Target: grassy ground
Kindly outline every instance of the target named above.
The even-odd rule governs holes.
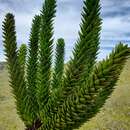
[[[116,88],[111,97],[106,103],[101,112],[95,117],[91,120],[85,124],[79,129],[82,130],[130,130],[130,60],[129,60],[126,65],[122,74],[121,74],[119,82],[117,84]],[[8,83],[8,77],[7,72],[5,69],[4,71],[0,71],[0,130],[24,130],[24,126],[22,122],[16,113],[16,111],[13,96],[11,95],[11,91],[9,86]]]
[[[0,71],[0,130],[24,130],[24,126],[22,122],[19,118],[17,114],[16,113],[15,105],[14,103],[14,99],[11,93],[11,90],[9,86],[8,79],[8,75],[6,70],[2,71]]]

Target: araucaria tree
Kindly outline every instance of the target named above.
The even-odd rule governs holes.
[[[6,59],[8,64],[8,69],[10,77],[10,85],[16,101],[17,111],[20,117],[23,121],[27,130],[34,130],[38,129],[47,130],[71,130],[80,127],[83,123],[87,121],[98,113],[105,102],[112,92],[121,72],[126,61],[130,53],[128,46],[121,43],[119,43],[107,58],[97,63],[96,61],[99,48],[100,38],[101,24],[102,22],[100,16],[100,0],[84,0],[84,4],[82,14],[82,18],[80,26],[79,36],[73,51],[73,55],[64,70],[64,48],[65,44],[64,39],[61,38],[57,40],[54,67],[52,68],[53,41],[54,43],[53,32],[53,23],[56,11],[56,0],[45,0],[40,15],[36,15],[33,20],[32,25],[29,41],[28,48],[25,44],[21,46],[18,51],[17,47],[15,25],[15,21],[13,15],[9,13],[7,14],[3,23],[3,43],[4,43]]]

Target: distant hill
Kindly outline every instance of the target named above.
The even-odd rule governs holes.
[[[6,62],[0,62],[0,70],[3,70],[6,66]]]

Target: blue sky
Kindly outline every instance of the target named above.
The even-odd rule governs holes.
[[[120,41],[130,45],[130,0],[101,0],[101,5],[102,7],[101,12],[101,16],[103,20],[101,35],[101,46],[100,44],[101,50],[100,48],[98,59],[100,60],[108,55],[114,46]],[[17,38],[17,42],[20,47],[21,42],[22,43],[28,43],[29,34],[30,32],[31,22],[34,15],[39,13],[40,8],[41,10],[43,0],[0,0],[0,61],[2,61],[5,59],[3,51],[2,40],[2,29],[1,31],[2,22],[6,13],[10,12],[14,14],[15,16],[16,22]],[[54,26],[55,26],[54,34],[55,38],[56,39],[62,37],[65,39],[66,45],[66,55],[65,57],[66,61],[70,59],[69,58],[72,54],[72,50],[76,41],[78,37],[78,33],[81,16],[81,14],[80,16],[82,10],[83,0],[57,0],[58,5],[57,10],[57,12]]]

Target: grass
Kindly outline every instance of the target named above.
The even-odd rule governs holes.
[[[98,113],[96,117],[93,118],[88,122],[82,126],[79,130],[130,130],[130,61],[129,59],[123,71],[117,84],[116,88],[111,96],[107,101],[105,105],[102,109],[100,113]],[[7,71],[8,70],[2,70],[4,71],[0,71],[0,130],[24,130],[24,125],[17,115],[15,105],[15,101],[12,94],[11,95],[11,90],[9,86]]]
[[[24,126],[22,122],[19,118],[16,112],[15,103],[14,103],[15,101],[11,92],[11,90],[9,86],[8,77],[7,70],[3,70],[5,71],[0,71],[0,130],[24,130]]]

